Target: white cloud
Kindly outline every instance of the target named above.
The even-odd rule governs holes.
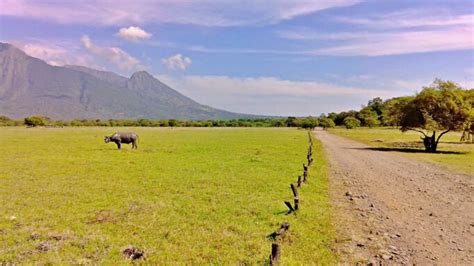
[[[124,39],[131,41],[145,40],[151,38],[152,34],[151,34],[136,26],[131,26],[127,28],[121,28],[117,34],[116,35]]]
[[[69,43],[63,43],[59,41],[53,43],[50,41],[39,40],[29,41],[10,41],[13,45],[22,50],[27,54],[33,57],[38,58],[43,60],[47,63],[51,65],[57,66],[70,65],[79,65],[91,67],[98,69],[103,69],[93,62],[95,61],[89,55],[82,53],[77,45]]]
[[[341,17],[334,19],[338,22],[355,25],[361,27],[349,32],[322,32],[307,28],[296,28],[279,31],[275,34],[281,38],[318,44],[319,48],[300,52],[304,54],[313,55],[348,56],[379,56],[457,50],[474,50],[474,15],[461,15],[453,16],[448,14],[414,10],[407,10],[394,13],[374,15],[363,18],[351,17]]]
[[[289,80],[272,77],[242,77],[216,76],[200,76],[192,75],[176,77],[165,75],[157,75],[157,78],[186,95],[204,104],[219,108],[238,112],[262,114],[283,115],[318,115],[323,112],[334,111],[341,111],[359,107],[370,99],[379,96],[385,98],[400,95],[400,91],[379,89],[375,90],[348,86],[342,86],[319,81],[307,81]]]
[[[435,30],[402,31],[376,32],[351,32],[323,33],[306,29],[305,30],[283,31],[277,32],[277,35],[283,38],[302,41],[323,40],[340,42],[328,44],[324,47],[320,48],[301,50],[279,50],[257,49],[216,49],[199,46],[192,46],[187,49],[197,52],[212,53],[264,54],[302,55],[311,56],[317,56],[321,55],[330,56],[381,56],[431,52],[462,50],[474,50],[474,26],[472,27],[460,27]],[[321,42],[316,45],[321,46]]]
[[[292,40],[342,40],[361,39],[365,38],[372,33],[366,32],[337,32],[329,33],[317,31],[309,28],[299,28],[295,29],[277,31],[275,34],[281,38]]]
[[[80,40],[83,45],[86,49],[86,50],[95,55],[105,59],[110,62],[122,69],[130,70],[135,68],[139,66],[139,61],[135,58],[131,56],[121,49],[117,47],[103,47],[93,44],[89,37],[87,35],[83,35]]]
[[[368,28],[381,29],[397,29],[404,28],[427,27],[438,27],[461,26],[472,26],[474,23],[474,15],[470,14],[452,15],[449,10],[417,9],[409,9],[390,13],[382,14],[378,14],[362,18],[352,17],[338,17],[334,18],[335,21],[350,24],[363,26]]]
[[[245,0],[241,1],[229,0],[212,1],[206,0],[182,0],[178,1],[162,0],[138,0],[132,1],[126,0],[106,1],[62,1],[58,0],[46,1],[24,0],[2,0],[2,7],[0,11],[0,15],[4,15],[31,18],[67,24],[110,25],[119,25],[153,23],[165,23],[188,24],[208,26],[223,26],[262,25],[276,23],[330,8],[350,6],[358,3],[363,0],[301,0],[297,1],[291,0],[274,0],[270,2],[266,0]]]
[[[164,65],[169,69],[174,70],[185,70],[192,64],[192,60],[188,57],[186,57],[180,54],[176,54],[167,58],[165,58],[161,60]]]
[[[319,55],[348,56],[380,56],[442,51],[461,50],[469,50],[474,49],[474,41],[472,37],[473,32],[473,28],[469,27],[461,27],[454,29],[419,31],[382,33],[377,33],[371,34],[366,37],[359,40],[355,40],[341,45],[334,45],[330,47],[316,49],[312,51],[308,51],[308,54]]]
[[[459,82],[459,84],[462,88],[469,89],[474,89],[474,80],[467,80]]]

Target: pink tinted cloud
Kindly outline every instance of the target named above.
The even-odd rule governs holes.
[[[126,0],[70,1],[53,0],[49,1],[21,0],[2,0],[2,7],[0,11],[0,15],[5,15],[50,21],[67,24],[108,25],[116,25],[158,23],[190,24],[208,26],[232,26],[277,23],[281,21],[331,8],[355,5],[363,0],[322,0],[318,1],[306,0],[297,1],[291,0],[276,0],[272,1],[256,0],[235,1],[231,0],[210,1],[202,0],[154,0],[140,0],[130,1]]]
[[[104,47],[95,45],[87,35],[83,35],[80,40],[85,49],[94,55],[98,56],[112,63],[117,66],[121,69],[129,70],[134,68],[139,67],[139,60],[138,60],[121,49],[117,47]]]

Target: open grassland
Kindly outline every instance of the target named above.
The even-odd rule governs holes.
[[[420,138],[421,134],[416,132],[411,131],[403,133],[400,130],[392,128],[360,128],[347,130],[342,128],[334,128],[328,130],[332,133],[358,141],[365,143],[371,146],[378,147],[387,152],[398,152],[404,155],[409,156],[414,159],[419,159],[443,165],[452,170],[470,174],[474,174],[474,143],[463,143],[459,142],[462,133],[454,132],[448,133],[442,137],[438,149],[439,153],[428,153],[424,152],[422,142]]]
[[[293,129],[234,129],[144,128],[116,129],[121,131],[132,130],[140,135],[139,149],[134,152],[128,144],[119,152],[113,144],[103,144],[103,137],[115,131],[110,128],[0,128],[0,262],[43,263],[93,263],[108,264],[127,263],[120,252],[123,247],[132,245],[145,251],[147,263],[228,263],[261,264],[269,259],[271,241],[265,237],[287,220],[290,224],[290,230],[281,240],[283,263],[312,263],[331,264],[337,260],[331,249],[335,235],[331,223],[326,167],[319,142],[315,141],[314,158],[309,184],[300,189],[300,209],[296,215],[285,215],[286,209],[282,201],[293,199],[289,186],[302,172],[302,164],[305,160],[308,143],[306,131]]]

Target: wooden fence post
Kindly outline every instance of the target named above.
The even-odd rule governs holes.
[[[289,208],[289,212],[287,213],[291,213],[296,211],[295,210],[291,204],[290,202],[286,201],[284,201],[284,204]]]
[[[272,249],[270,257],[270,265],[274,265],[278,264],[281,254],[281,249],[278,243],[272,243]]]
[[[291,185],[290,183],[290,187],[293,193],[294,197],[294,207],[295,211],[299,209],[299,201],[298,194],[296,186],[292,183]]]
[[[307,167],[304,163],[303,166],[304,170],[303,177],[303,182],[307,182],[308,174],[308,165]]]
[[[280,226],[280,227],[278,231],[275,231],[267,236],[268,237],[274,240],[279,236],[285,233],[285,232],[289,230],[290,225],[287,221]]]
[[[300,187],[301,187],[302,181],[302,177],[300,176],[298,176],[297,186]]]

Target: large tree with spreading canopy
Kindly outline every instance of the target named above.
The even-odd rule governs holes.
[[[437,79],[431,86],[422,88],[424,89],[414,97],[406,97],[400,98],[390,106],[390,115],[403,132],[410,130],[420,132],[422,135],[423,143],[426,151],[431,152],[436,152],[440,140],[442,136],[451,131],[462,131],[473,119],[473,106],[470,100],[471,90],[464,90],[456,83]]]

